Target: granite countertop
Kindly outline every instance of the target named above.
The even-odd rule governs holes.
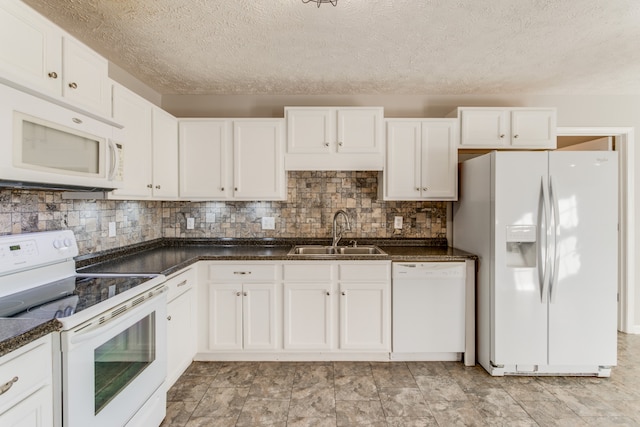
[[[203,260],[253,261],[312,260],[334,260],[338,257],[291,256],[287,254],[294,245],[305,244],[329,245],[330,241],[326,239],[178,239],[163,238],[95,254],[84,255],[76,258],[77,271],[83,273],[133,273],[170,275],[190,265]],[[377,245],[388,255],[360,256],[340,256],[339,260],[382,260],[412,262],[464,261],[470,259],[478,259],[475,255],[447,246],[446,239],[359,239],[358,245]],[[56,320],[0,318],[0,357],[42,336],[60,329],[61,324]]]
[[[327,245],[331,243],[324,239],[167,239],[158,239],[157,241],[91,256],[80,257],[76,260],[78,271],[84,273],[154,273],[170,275],[196,262],[205,260],[256,261],[281,261],[302,260],[306,261],[329,260],[383,260],[412,262],[463,261],[470,259],[478,259],[475,255],[447,246],[446,239],[366,239],[358,240],[358,245],[378,245],[387,255],[325,257],[292,255],[288,255],[293,245],[306,244]]]

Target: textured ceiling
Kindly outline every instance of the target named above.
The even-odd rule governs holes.
[[[490,94],[513,93],[594,94],[640,94],[640,0],[338,0],[337,8],[327,3],[318,8],[314,2],[304,4],[298,0],[24,0],[31,6],[100,53],[162,94]]]

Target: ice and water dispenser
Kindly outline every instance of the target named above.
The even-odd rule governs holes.
[[[537,229],[535,225],[508,225],[506,232],[506,263],[508,267],[532,267],[536,267],[537,241]]]

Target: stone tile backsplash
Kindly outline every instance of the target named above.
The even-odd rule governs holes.
[[[330,237],[333,214],[339,209],[344,209],[351,219],[352,231],[344,234],[346,240],[357,237],[368,238],[402,237],[417,238],[446,237],[446,202],[385,202],[377,199],[378,172],[288,172],[288,201],[256,202],[206,202],[63,200],[60,192],[0,189],[0,235],[71,228],[77,236],[81,255],[164,237]],[[275,217],[275,230],[261,230],[261,220],[263,216]],[[402,230],[394,230],[393,225],[394,216],[403,216],[404,222]],[[116,222],[117,237],[108,237],[108,222]],[[186,217],[195,218],[195,229],[186,230]]]

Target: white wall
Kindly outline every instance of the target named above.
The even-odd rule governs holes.
[[[198,95],[194,96],[172,95],[163,95],[162,100],[162,108],[179,117],[283,117],[285,106],[323,105],[328,106],[384,106],[386,117],[444,117],[458,106],[525,106],[556,107],[558,111],[558,127],[635,127],[637,136],[640,129],[640,95],[469,95],[453,96],[441,95],[437,96],[407,95],[328,95],[316,96],[294,95]],[[636,274],[635,293],[635,308],[636,318],[633,323],[640,330],[640,274]],[[635,149],[635,171],[640,171],[640,149]],[[640,225],[640,209],[633,208],[636,225]],[[640,201],[640,186],[633,188],[634,200]],[[635,226],[636,234],[633,241],[640,242],[640,226]],[[636,259],[630,261],[640,266],[640,251],[636,250]]]

